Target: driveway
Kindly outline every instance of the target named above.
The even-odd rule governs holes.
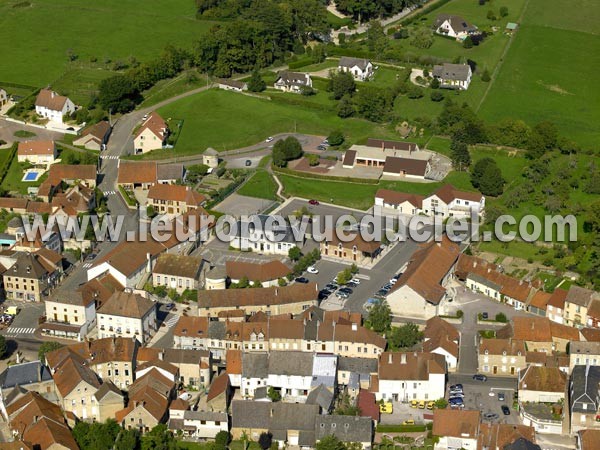
[[[32,140],[61,140],[64,135],[58,132],[16,123],[9,121],[2,117],[0,117],[0,139],[9,142]],[[26,130],[36,134],[36,136],[28,138],[23,138],[15,137],[14,133],[20,130]]]

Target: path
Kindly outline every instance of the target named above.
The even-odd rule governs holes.
[[[475,110],[476,114],[480,109],[492,87],[497,77],[504,62],[504,59],[508,52],[516,36],[520,32],[517,29],[517,32],[511,34],[498,63],[495,68],[491,76],[490,82],[489,82],[487,87]],[[530,0],[526,0],[525,4],[517,22],[517,23],[522,24],[522,20],[527,9],[529,4]]]

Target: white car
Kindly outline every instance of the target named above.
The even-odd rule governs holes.
[[[270,136],[264,141],[267,143],[269,143],[273,141],[274,139],[274,138]]]
[[[317,269],[313,266],[311,266],[307,268],[307,272],[313,274],[317,274],[319,273],[318,269]]]
[[[389,280],[389,284],[390,284],[394,285],[397,281],[397,279],[396,278],[392,278]]]
[[[353,283],[357,285],[359,285],[360,284],[360,280],[358,278],[354,278],[350,281]]]

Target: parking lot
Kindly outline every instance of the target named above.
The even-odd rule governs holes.
[[[214,210],[219,212],[237,217],[244,215],[258,214],[267,209],[274,203],[272,200],[243,196],[236,193],[233,193],[215,207]]]
[[[424,414],[433,414],[433,412],[426,409],[412,408],[409,403],[404,403],[397,401],[393,401],[393,411],[391,414],[383,413],[380,416],[380,423],[394,425],[403,423],[406,421],[412,420],[416,423],[422,423],[424,420]]]

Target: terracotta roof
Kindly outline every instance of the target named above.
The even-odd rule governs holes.
[[[173,400],[170,405],[169,408],[171,410],[181,410],[185,411],[189,409],[189,405],[188,402],[180,398],[176,398],[178,399]]]
[[[526,361],[527,365],[536,365],[548,367],[558,368],[569,367],[570,362],[568,356],[564,354],[559,354],[555,353],[551,354],[541,351],[531,351],[526,353]]]
[[[244,289],[234,289],[198,291],[198,308],[222,307],[231,308],[236,307],[278,305],[317,300],[318,292],[316,283],[309,283],[307,284],[297,283],[283,287],[258,288]]]
[[[378,422],[380,419],[380,412],[379,405],[376,401],[375,394],[366,390],[360,389],[357,399],[357,405],[360,411],[360,415],[370,417],[374,420]]]
[[[0,197],[0,209],[4,209],[8,210],[15,209],[21,209],[25,210],[28,203],[28,199],[22,198]]]
[[[550,321],[550,328],[553,339],[554,338],[564,339],[570,341],[580,341],[580,335],[578,329],[576,328]]]
[[[136,373],[149,369],[161,369],[169,373],[174,376],[178,375],[179,370],[176,366],[166,361],[157,358],[150,361],[145,362],[136,367]]]
[[[303,339],[304,335],[304,324],[302,320],[269,320],[269,335],[271,339]]]
[[[425,329],[424,330],[424,339],[432,339],[436,338],[439,334],[445,334],[450,340],[454,341],[458,341],[460,337],[460,334],[456,327],[451,324],[445,320],[437,316],[435,316],[427,320]]]
[[[207,402],[212,400],[219,395],[225,392],[229,388],[230,384],[228,373],[224,372],[222,374],[214,378],[210,386],[207,396]]]
[[[109,299],[114,292],[124,290],[124,288],[110,273],[106,273],[83,284],[77,289],[80,294],[83,304],[88,304],[92,300],[97,301],[97,307],[99,307]]]
[[[387,173],[400,174],[404,173],[409,175],[420,176],[425,176],[429,162],[425,160],[420,160],[398,157],[388,156],[385,161],[383,173]]]
[[[188,186],[165,184],[155,184],[148,190],[148,199],[170,201],[185,203],[188,206],[192,206],[197,207],[206,201],[206,197]]]
[[[587,327],[586,328],[582,328],[580,331],[586,341],[593,342],[600,342],[600,329]]]
[[[46,354],[46,359],[50,368],[55,368],[64,360],[74,354],[88,361],[89,365],[103,364],[109,362],[133,362],[137,348],[137,341],[120,337],[111,337],[82,342],[63,347]]]
[[[242,371],[242,351],[237,349],[228,349],[226,355],[226,370],[228,374],[233,375],[241,375]]]
[[[529,305],[545,311],[547,309],[547,305],[550,298],[551,298],[551,294],[547,293],[543,291],[537,291],[533,296],[530,301]]]
[[[141,319],[150,311],[156,308],[155,304],[152,300],[142,297],[141,295],[128,292],[115,291],[111,296],[98,310],[99,314],[113,315],[118,316]]]
[[[116,416],[119,422],[137,407],[143,408],[158,421],[161,421],[167,412],[169,403],[170,393],[174,386],[174,382],[166,378],[156,369],[152,369],[137,380],[129,387],[129,402],[128,407],[124,410],[117,412]]]
[[[535,431],[533,427],[522,425],[505,424],[497,423],[495,424],[483,423],[480,425],[479,448],[497,449],[502,450],[508,445],[520,438],[525,438],[532,442],[535,442]]]
[[[531,284],[518,279],[501,274],[502,283],[502,287],[500,291],[501,294],[509,297],[519,301],[523,303],[526,303],[528,299],[533,292]]]
[[[520,378],[519,385],[519,390],[539,391],[546,392],[564,393],[567,380],[566,374],[556,367],[549,367],[530,365],[525,371],[524,375]]]
[[[410,151],[416,151],[418,148],[417,144],[412,142],[400,141],[385,140],[372,138],[368,138],[367,141],[366,146],[371,147],[385,149],[397,150]]]
[[[588,308],[587,314],[589,317],[596,318],[600,318],[600,300],[592,300]]]
[[[79,448],[68,427],[63,423],[58,423],[51,419],[45,417],[32,424],[23,435],[23,439],[28,442],[36,448],[43,450],[50,448],[65,448],[74,450],[78,450]]]
[[[517,316],[513,318],[513,323],[512,327],[513,331],[512,336],[514,339],[534,342],[552,342],[552,336],[549,319],[540,317],[531,317]]]
[[[445,333],[441,333],[431,339],[429,339],[423,343],[423,351],[428,352],[433,352],[437,349],[443,349],[448,353],[456,358],[460,357],[459,356],[459,345],[455,341],[451,339]]]
[[[142,124],[135,136],[135,139],[147,129],[162,140],[165,138],[165,133],[168,127],[166,123],[162,117],[158,113],[154,111],[148,117]]]
[[[481,201],[483,197],[480,193],[463,191],[458,190],[453,186],[449,184],[445,184],[432,194],[435,195],[442,200],[447,204],[451,202],[456,199],[467,200],[477,202]]]
[[[69,97],[62,96],[51,90],[47,89],[42,89],[36,98],[35,106],[41,106],[53,111],[62,111],[63,108]]]
[[[433,304],[437,305],[447,292],[441,283],[447,273],[451,270],[459,255],[459,246],[445,238],[441,242],[432,242],[424,246],[413,254],[411,260],[406,269],[392,289],[392,292],[405,285],[410,287],[429,302]]]
[[[272,261],[261,263],[257,263],[234,261],[226,261],[225,265],[227,276],[233,280],[240,280],[245,276],[251,281],[256,281],[265,282],[278,279],[279,278],[283,278],[290,273],[290,268],[280,261],[278,260],[272,260]]]
[[[48,214],[52,213],[52,208],[50,204],[45,202],[37,201],[29,201],[27,205],[27,214]]]
[[[481,339],[479,346],[479,354],[485,354],[486,350],[488,355],[501,355],[505,354],[511,356],[526,355],[526,349],[524,341],[513,339]]]
[[[157,166],[156,162],[146,161],[135,162],[129,161],[119,161],[117,183],[120,184],[149,183],[155,183],[157,180]]]
[[[110,131],[110,124],[106,121],[101,121],[97,123],[85,128],[81,134],[81,137],[87,136],[89,135],[95,137],[101,144],[109,129]]]
[[[477,439],[479,434],[479,429],[481,421],[480,416],[480,411],[470,410],[435,409],[434,414],[432,434],[435,436]]]
[[[63,180],[83,180],[87,181],[92,179],[95,184],[97,176],[97,169],[96,165],[55,164],[50,166],[47,181],[51,182],[52,184],[57,185]]]
[[[47,140],[45,141],[29,141],[19,142],[18,147],[18,156],[41,155],[55,155],[56,149],[54,141]]]
[[[339,246],[341,243],[341,247],[352,250],[355,246],[361,252],[372,254],[382,247],[382,243],[374,240],[366,241],[360,233],[345,233],[344,241],[340,239],[337,232],[331,232],[331,239],[326,241],[329,246]]]
[[[324,322],[319,325],[318,329],[317,340],[322,341],[329,341],[348,342],[364,343],[374,345],[382,349],[385,349],[387,342],[384,338],[375,332],[359,325],[337,323],[335,325],[331,322]]]
[[[173,332],[175,336],[179,336],[195,338],[204,338],[208,336],[208,318],[204,317],[180,316],[174,328]]]
[[[581,430],[578,432],[580,445],[580,450],[594,450],[597,446],[600,441],[600,430],[594,429],[588,429],[584,430]]]
[[[203,259],[185,255],[168,254],[166,253],[160,255],[157,260],[153,269],[153,273],[156,274],[170,275],[194,279],[198,279],[199,274]]]
[[[438,354],[421,352],[411,352],[401,353],[383,352],[379,359],[379,367],[378,376],[379,380],[408,380],[412,381],[423,380],[428,380],[430,374],[446,374],[446,364],[444,356]]]
[[[96,389],[100,387],[100,383],[96,375],[85,363],[80,357],[69,357],[57,367],[54,367],[53,378],[57,388],[61,396],[65,397],[73,391],[82,382],[86,383]]]
[[[376,198],[382,198],[386,204],[398,205],[402,203],[407,202],[419,209],[422,207],[422,202],[425,197],[417,194],[412,194],[406,193],[385,189],[379,189],[376,194]]]
[[[97,259],[92,268],[106,262],[127,277],[135,273],[147,264],[147,256],[149,253],[151,258],[156,256],[165,250],[165,244],[150,240],[145,242],[135,241],[123,241],[118,244],[112,249]]]
[[[238,318],[245,318],[246,315],[245,310],[239,309],[231,309],[233,310],[218,311],[220,312],[216,315],[219,319]]]

